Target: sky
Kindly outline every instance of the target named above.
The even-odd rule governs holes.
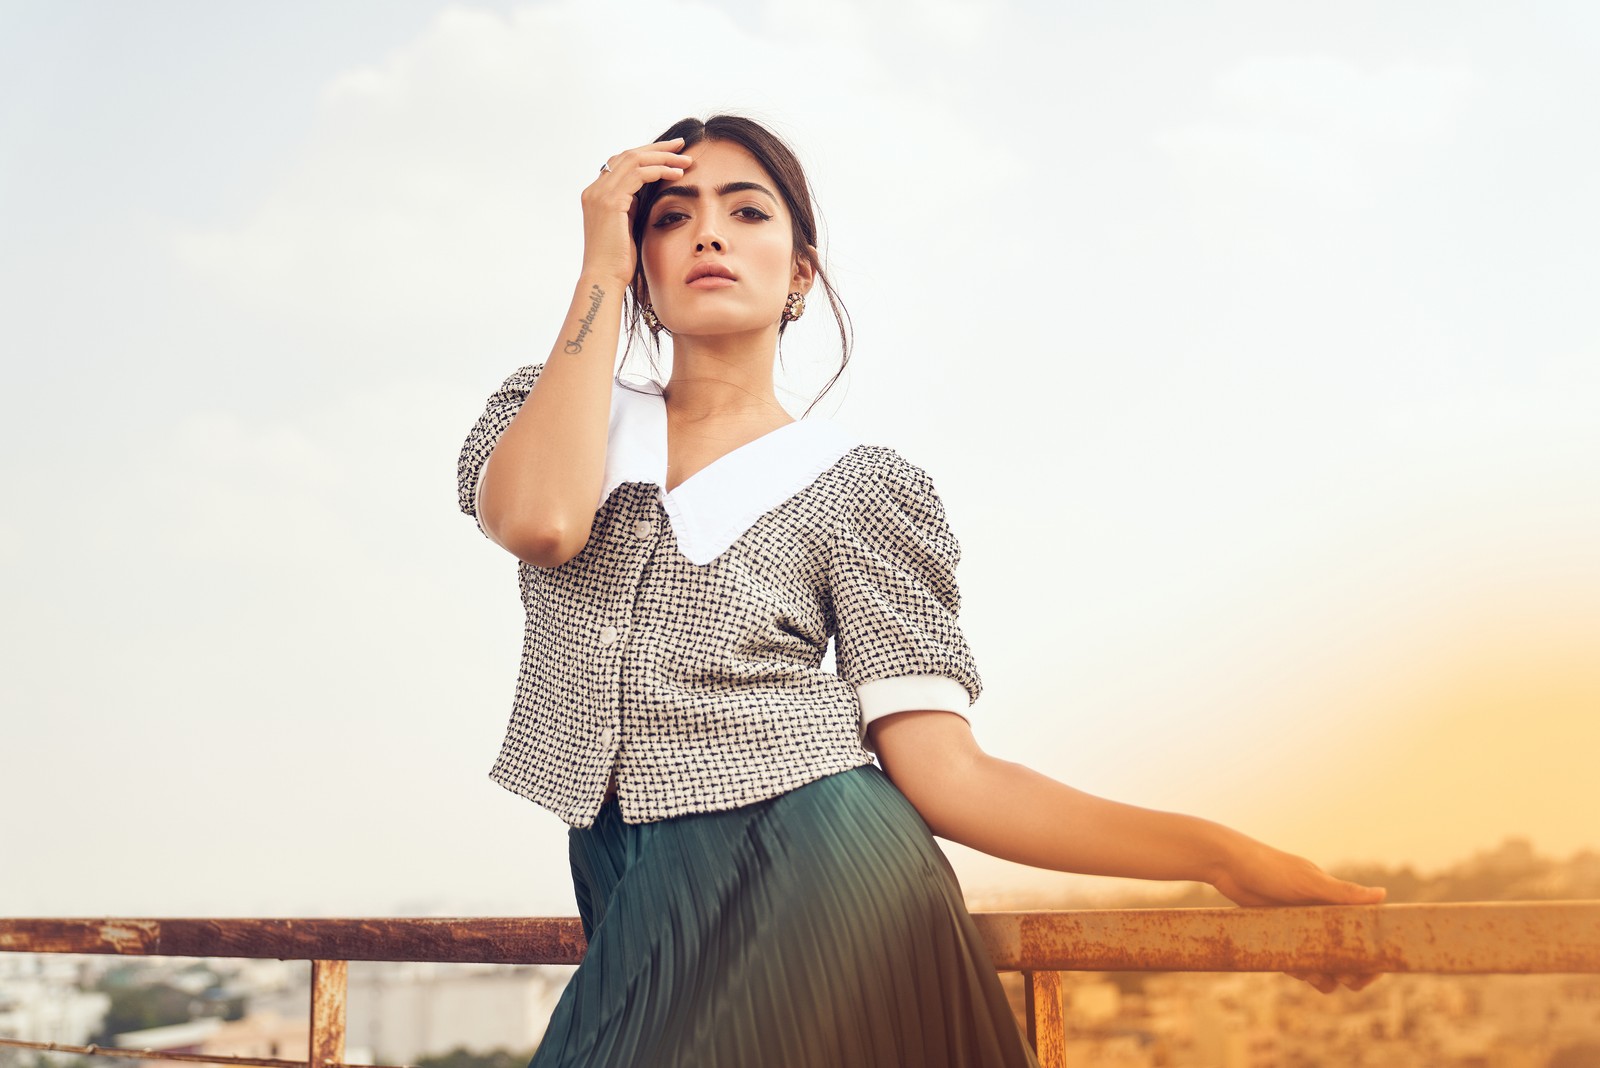
[[[984,748],[1098,795],[1210,817],[1314,860],[1442,866],[1517,834],[1554,856],[1600,846],[1600,399],[1599,14],[1586,3],[1011,3],[435,2],[239,5],[10,0],[0,23],[0,916],[574,914],[563,823],[487,780],[509,714],[522,634],[514,562],[455,508],[459,444],[502,377],[548,354],[582,259],[578,195],[606,158],[688,116],[732,109],[764,120],[795,144],[818,192],[829,268],[857,327],[846,379],[812,408],[929,470],[961,543],[962,622],[985,681],[974,728]],[[1024,868],[948,847],[973,902],[1093,892],[1102,882]],[[817,313],[786,334],[780,399],[799,416],[838,366],[830,321]]]

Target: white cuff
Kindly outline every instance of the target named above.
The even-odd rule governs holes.
[[[481,492],[483,477],[483,468],[479,468],[477,480],[474,486],[473,513],[476,522],[481,533],[490,540],[494,540],[489,534],[483,524],[480,511]],[[484,467],[488,466],[486,460]]]
[[[971,723],[970,707],[973,701],[964,686],[949,676],[937,674],[916,674],[873,680],[857,686],[861,712],[860,729],[865,740],[867,725],[878,718],[902,711],[925,710],[949,711],[960,715]]]

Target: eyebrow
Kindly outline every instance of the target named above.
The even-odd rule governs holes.
[[[775,202],[779,199],[772,191],[756,182],[746,181],[733,181],[715,187],[714,192],[720,197],[743,191],[755,191],[765,194]],[[695,185],[675,185],[663,189],[657,196],[657,200],[675,196],[693,199],[699,197],[700,189]]]

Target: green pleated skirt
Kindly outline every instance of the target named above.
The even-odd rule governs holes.
[[[962,897],[955,874],[916,810],[878,767],[866,764],[748,807],[633,825],[623,823],[615,800],[608,800],[591,828],[570,830],[570,859],[588,950],[561,997],[530,1068],[757,1068],[1005,1068],[1037,1066]]]

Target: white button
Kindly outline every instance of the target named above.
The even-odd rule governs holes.
[[[598,637],[600,644],[609,646],[617,640],[619,634],[618,630],[615,626],[608,625],[600,627]]]
[[[650,538],[655,534],[656,526],[655,522],[651,520],[637,520],[634,525],[634,533],[636,537],[641,540],[645,540]]]
[[[608,749],[612,748],[615,738],[614,731],[609,727],[602,730],[598,739],[600,746],[604,749]]]

